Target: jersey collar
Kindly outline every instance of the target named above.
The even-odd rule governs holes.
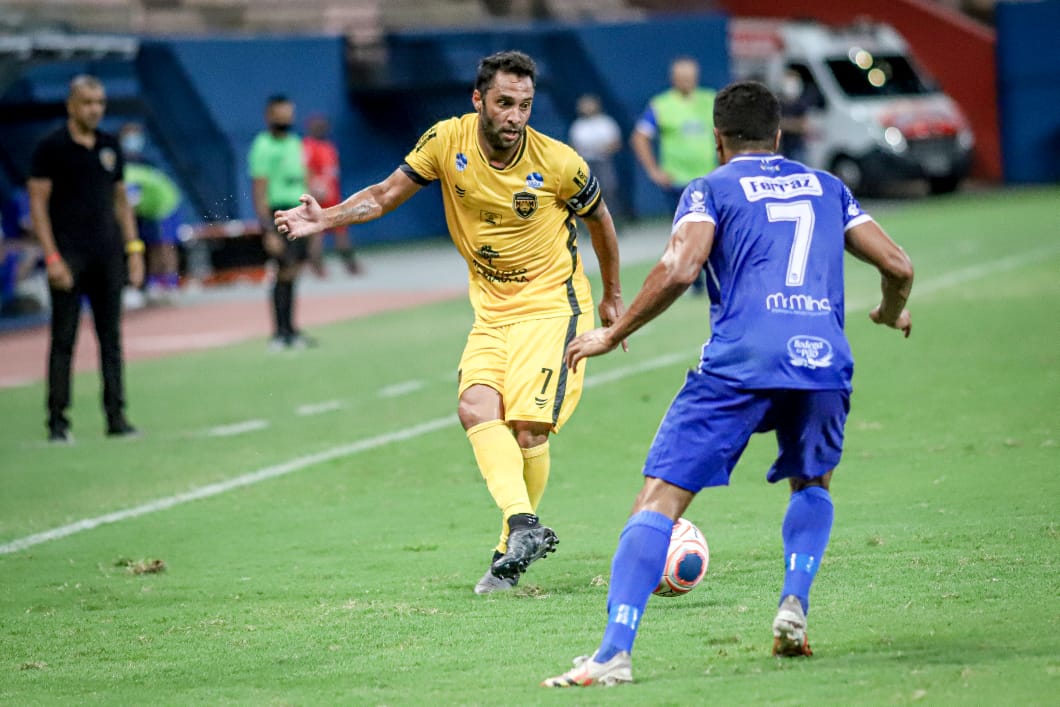
[[[744,153],[730,159],[729,163],[740,161],[750,161],[777,160],[784,159],[782,155],[774,153],[764,153]]]

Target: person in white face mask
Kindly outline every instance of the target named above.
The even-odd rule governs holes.
[[[124,178],[130,204],[134,208],[139,236],[146,246],[147,275],[144,293],[134,287],[126,290],[124,300],[127,307],[142,306],[145,302],[151,304],[172,304],[179,292],[179,245],[178,230],[180,223],[178,211],[183,198],[179,187],[164,171],[150,162],[145,156],[147,138],[144,126],[134,121],[122,126],[118,136],[125,159]]]
[[[778,96],[781,110],[780,126],[781,130],[780,152],[789,160],[800,162],[806,162],[806,140],[808,129],[807,113],[809,106],[802,78],[796,70],[788,69],[781,80]]]

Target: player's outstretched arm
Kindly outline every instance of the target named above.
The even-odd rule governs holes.
[[[876,267],[881,275],[882,301],[869,315],[873,322],[901,330],[906,338],[911,334],[911,316],[905,305],[910,294],[914,275],[913,266],[907,254],[873,221],[866,221],[846,231],[846,250],[857,258]]]
[[[619,254],[617,235],[613,219],[605,202],[601,199],[600,203],[592,214],[584,219],[590,234],[593,247],[598,260],[603,287],[603,293],[598,306],[600,321],[604,327],[611,326],[625,311],[621,293]],[[622,341],[623,350],[629,350],[626,342]]]
[[[394,210],[422,188],[399,168],[383,181],[361,190],[337,205],[324,209],[310,194],[302,194],[299,206],[292,209],[275,211],[274,220],[278,231],[289,239],[311,236],[333,229],[374,220]]]
[[[686,222],[673,234],[661,259],[649,273],[640,291],[629,307],[612,326],[592,330],[572,340],[566,351],[565,362],[570,369],[575,370],[578,362],[582,359],[606,353],[665,310],[686,291],[698,275],[712,248],[715,228],[711,222]]]

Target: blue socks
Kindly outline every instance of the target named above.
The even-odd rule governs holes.
[[[613,559],[608,599],[608,624],[596,658],[597,662],[606,662],[621,651],[631,651],[641,617],[648,601],[663,573],[674,521],[663,514],[651,511],[641,511],[630,517],[623,530]]]
[[[828,543],[834,516],[834,510],[829,492],[821,486],[811,486],[791,495],[789,504],[782,526],[785,562],[785,578],[780,600],[789,595],[798,597],[805,612],[809,612],[809,591]]]

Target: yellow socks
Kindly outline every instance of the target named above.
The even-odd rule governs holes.
[[[520,448],[507,425],[501,419],[478,424],[466,431],[467,436],[471,444],[479,468],[486,482],[489,491],[505,518],[518,513],[533,513],[533,509],[523,477],[524,463]]]
[[[523,477],[531,505],[535,513],[546,488],[550,470],[549,442],[529,449],[520,449],[523,459]],[[497,547],[498,552],[505,552],[509,530],[506,515],[502,519],[502,524],[499,543]]]
[[[549,443],[548,441],[538,446],[521,450],[523,461],[523,477],[531,506],[536,512],[547,485],[550,471],[550,465]]]
[[[486,481],[489,492],[502,512],[502,526],[497,551],[504,553],[509,533],[507,518],[518,513],[535,513],[546,487],[550,471],[549,442],[529,449],[521,449],[507,425],[500,419],[476,425],[466,432],[481,473]]]

